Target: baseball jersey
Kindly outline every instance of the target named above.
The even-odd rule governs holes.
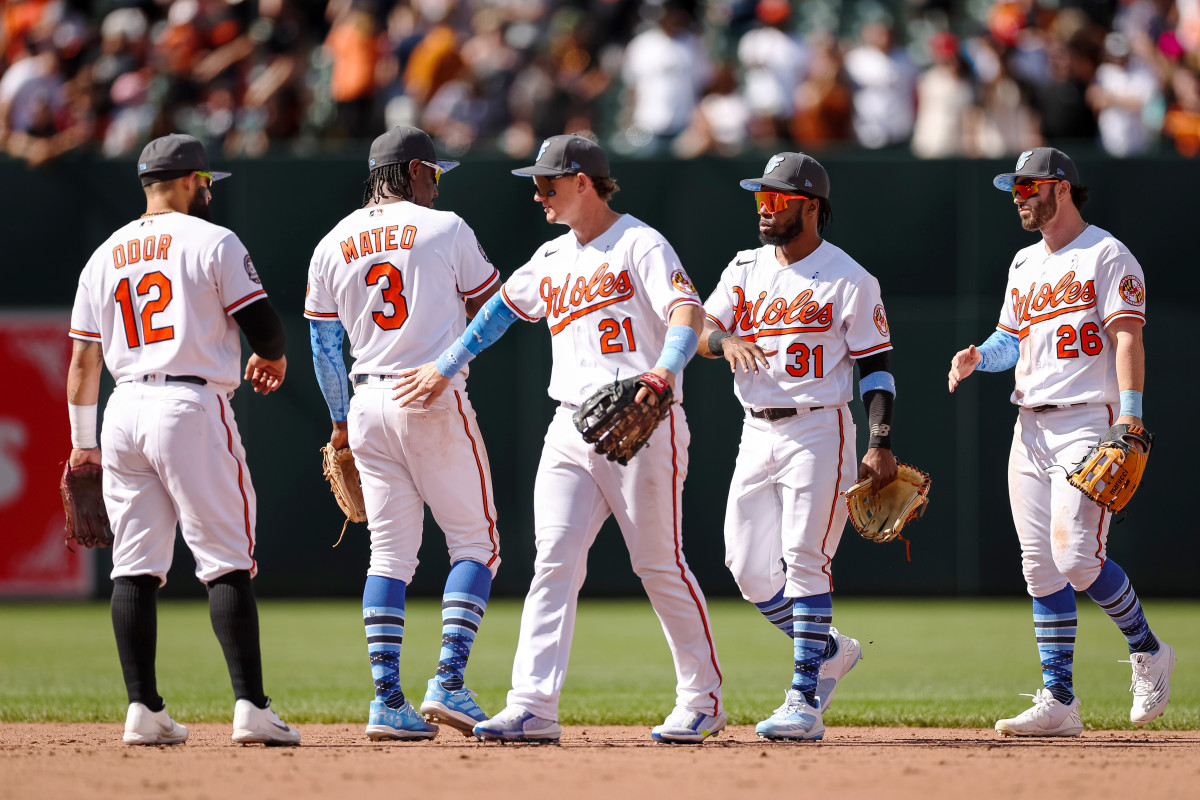
[[[674,250],[660,233],[628,214],[621,216],[608,230],[584,246],[570,231],[540,247],[533,257],[507,280],[501,290],[507,306],[528,322],[546,318],[552,338],[553,365],[548,395],[560,402],[578,406],[604,383],[639,375],[655,367],[663,346],[671,313],[683,304],[700,305],[699,297]],[[682,380],[676,379],[675,396],[682,401]]]
[[[782,267],[777,261],[773,244],[738,253],[723,272],[719,283],[705,304],[706,315],[723,330],[757,343],[765,351],[778,351],[768,358],[770,369],[757,375],[735,372],[735,394],[747,409],[832,406],[848,403],[853,397],[853,360],[892,349],[890,332],[877,280],[842,250],[826,241],[804,259]]]
[[[463,299],[478,295],[500,279],[499,273],[486,256],[471,228],[457,215],[405,201],[359,209],[344,218],[317,245],[310,265],[304,315],[311,320],[338,319],[349,334],[353,363],[349,374],[385,374],[435,360],[463,331],[466,323]],[[465,372],[454,379],[462,382]]]
[[[116,381],[149,373],[204,377],[210,387],[223,392],[236,390],[241,378],[241,345],[238,327],[230,315],[267,295],[245,247],[232,231],[180,211],[137,219],[118,229],[94,253],[81,273],[71,319],[70,336],[79,340],[101,342],[107,367]]]
[[[1011,397],[1012,403],[1029,408],[1046,404],[1119,403],[1114,340],[1108,336],[1105,326],[1119,317],[1132,317],[1144,322],[1146,298],[1142,268],[1126,247],[1106,231],[1090,225],[1073,242],[1054,253],[1048,253],[1042,241],[1018,251],[1010,267],[1005,301],[997,328],[1020,337],[1020,356],[1015,369],[1015,389]]]

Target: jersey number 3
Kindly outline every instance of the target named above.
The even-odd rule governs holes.
[[[366,285],[376,285],[385,282],[381,289],[382,299],[394,309],[391,315],[379,311],[371,313],[373,320],[381,328],[387,330],[396,330],[403,326],[408,316],[407,302],[403,295],[403,278],[399,270],[389,262],[381,262],[371,266],[366,277]]]
[[[161,272],[155,271],[143,276],[136,286],[137,297],[144,297],[157,288],[157,297],[147,303],[141,310],[140,315],[142,338],[139,339],[137,320],[135,316],[135,305],[131,292],[129,278],[122,279],[118,284],[115,292],[115,299],[120,309],[128,347],[132,349],[141,346],[143,339],[145,344],[171,340],[174,336],[173,325],[155,329],[153,322],[153,315],[163,311],[172,300],[172,292],[170,280]]]

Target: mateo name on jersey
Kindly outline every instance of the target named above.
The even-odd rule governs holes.
[[[417,233],[416,226],[408,225],[404,227],[398,242],[396,236],[399,226],[392,225],[362,231],[356,236],[351,236],[339,244],[347,264],[361,257],[385,251],[394,251],[400,249],[408,250],[413,247]]]
[[[1043,283],[1039,289],[1036,284],[1031,284],[1027,294],[1021,295],[1015,287],[1011,292],[1014,312],[1019,321],[1034,323],[1053,316],[1071,311],[1087,309],[1095,306],[1096,300],[1094,283],[1091,279],[1083,283],[1077,280],[1074,271],[1067,271],[1053,287],[1048,283]],[[1040,312],[1048,307],[1054,310],[1048,314],[1035,317],[1030,312]],[[1058,308],[1066,304],[1065,308]]]
[[[833,312],[832,303],[828,302],[823,305],[812,299],[813,293],[811,289],[806,289],[789,302],[786,298],[776,297],[768,301],[768,292],[761,292],[754,302],[746,301],[742,286],[733,286],[735,301],[733,305],[734,317],[734,328],[748,332],[778,325],[790,326],[799,323],[802,327],[779,331],[771,330],[773,334],[829,330],[832,325]]]
[[[609,271],[609,263],[602,263],[588,280],[581,276],[574,277],[574,284],[570,272],[565,275],[561,286],[556,286],[550,277],[543,278],[539,285],[539,295],[546,304],[546,318],[560,320],[552,328],[552,333],[556,333],[572,321],[595,310],[632,297],[634,293],[632,281],[627,270],[622,270],[617,276]]]

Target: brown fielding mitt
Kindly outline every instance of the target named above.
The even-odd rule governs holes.
[[[339,506],[347,518],[342,530],[342,536],[349,522],[365,522],[367,518],[359,474],[352,452],[348,447],[337,449],[327,442],[321,449],[324,475],[329,482],[332,491]],[[338,541],[334,546],[342,540],[340,535]]]
[[[60,480],[60,489],[66,520],[66,542],[69,548],[73,542],[87,548],[111,546],[114,540],[104,502],[102,488],[102,466],[92,463],[84,463],[72,468],[67,462]]]
[[[595,445],[595,451],[624,466],[646,443],[662,419],[668,416],[673,399],[673,392],[669,384],[657,375],[648,372],[639,376],[614,382],[601,387],[573,414],[575,427],[583,434],[584,441]],[[646,387],[657,399],[656,404],[634,402],[640,387]]]
[[[895,479],[874,496],[871,492],[871,478],[858,481],[845,492],[850,522],[864,538],[877,542],[887,542],[899,537],[902,529],[923,514],[927,505],[931,481],[928,474],[908,464],[897,462],[897,474]]]
[[[1149,452],[1155,437],[1139,425],[1119,424],[1111,426],[1068,475],[1068,482],[1100,505],[1114,513],[1121,511],[1136,492],[1147,464]],[[1142,444],[1144,452],[1138,450],[1134,443]]]

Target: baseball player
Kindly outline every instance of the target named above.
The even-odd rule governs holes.
[[[839,681],[862,658],[859,642],[832,629],[831,566],[848,513],[841,494],[859,477],[871,477],[875,491],[894,480],[897,465],[889,447],[895,383],[889,369],[890,332],[877,280],[843,251],[820,237],[831,214],[829,177],[823,167],[807,154],[786,152],[771,157],[761,178],[742,180],[740,186],[754,192],[762,247],[737,253],[704,306],[707,318],[699,349],[703,356],[727,359],[735,377],[735,393],[747,412],[728,500],[725,527],[726,561],[744,597],[793,640],[794,676],[783,705],[755,728],[766,739],[819,740],[824,736],[823,714]],[[856,472],[855,425],[849,410],[855,362],[859,365],[861,395],[868,412],[871,436],[868,450]]]
[[[998,720],[996,730],[1006,736],[1079,736],[1084,728],[1072,686],[1072,664],[1077,621],[1075,591],[1084,591],[1112,618],[1127,639],[1133,673],[1131,721],[1140,727],[1162,714],[1169,698],[1169,680],[1175,664],[1175,650],[1154,635],[1126,573],[1105,555],[1111,514],[1068,484],[1067,473],[1113,423],[1141,424],[1144,357],[1142,338],[1146,300],[1142,269],[1127,247],[1107,232],[1085,222],[1079,212],[1089,196],[1070,157],[1055,148],[1041,147],[1021,153],[1014,172],[997,175],[993,185],[1011,194],[1023,229],[1042,233],[1042,241],[1018,251],[1009,268],[1008,284],[996,332],[978,347],[973,345],[953,355],[948,380],[950,391],[975,370],[993,372],[1016,368],[1012,402],[1019,407],[1009,459],[1009,491],[1013,516],[1021,546],[1024,577],[1033,602],[1034,627],[1045,686],[1033,695],[1033,706],[1013,718]]]
[[[466,371],[454,377],[449,390],[425,408],[401,408],[389,396],[399,370],[432,360],[464,331],[465,323],[499,287],[499,276],[468,225],[456,214],[432,209],[441,176],[458,162],[437,160],[431,138],[421,129],[400,126],[376,138],[371,145],[362,207],[341,220],[317,245],[309,268],[305,315],[310,321],[313,363],[334,424],[329,444],[336,448],[350,446],[359,470],[371,537],[371,558],[363,594],[363,617],[375,689],[366,732],[371,740],[432,739],[439,721],[470,735],[475,724],[487,718],[465,686],[463,675],[500,559],[489,460],[465,386]],[[443,639],[436,676],[429,680],[419,715],[401,689],[398,666],[403,636],[406,587],[413,579],[422,536],[423,504],[428,504],[446,539],[451,565],[443,597]],[[354,362],[350,372],[355,394],[350,398],[341,342],[348,331]]]
[[[672,248],[659,233],[633,217],[612,211],[607,201],[617,189],[602,148],[580,135],[561,135],[545,140],[534,165],[513,172],[534,179],[535,196],[548,222],[568,225],[569,231],[541,247],[508,281],[457,341],[436,362],[404,373],[395,396],[407,405],[428,393],[432,404],[471,358],[498,338],[515,319],[546,320],[551,333],[553,363],[549,394],[560,403],[547,432],[534,490],[536,550],[535,575],[523,608],[521,628],[506,709],[473,729],[480,739],[552,742],[559,741],[558,703],[567,667],[579,590],[586,572],[587,553],[605,519],[616,516],[636,571],[662,624],[678,674],[676,707],[651,736],[661,742],[699,742],[726,726],[720,688],[722,679],[703,595],[683,555],[681,532],[682,485],[687,473],[689,433],[682,407],[674,406],[642,451],[625,467],[595,452],[574,426],[571,415],[597,388],[619,376],[653,373],[681,392],[680,372],[694,353],[702,319],[699,298]],[[643,389],[636,400],[650,403]]]
[[[280,720],[263,691],[257,609],[251,580],[259,568],[254,557],[256,500],[230,399],[240,380],[240,328],[253,350],[243,376],[264,396],[279,388],[285,377],[284,331],[244,245],[232,231],[208,222],[212,182],[229,174],[211,171],[202,144],[190,136],[172,134],[149,142],[137,162],[147,202],[146,213],[115,231],[92,255],[80,276],[69,333],[75,341],[68,376],[68,403],[72,444],[69,464],[102,463],[105,505],[114,535],[112,619],[129,701],[123,741],[132,745],[181,744],[189,731],[169,716],[156,685],[156,598],[171,565],[176,524],[195,559],[197,578],[207,586],[212,626],[224,652],[235,695],[234,742],[297,745],[301,734]],[[100,444],[95,438],[102,359],[117,384],[105,408]]]

